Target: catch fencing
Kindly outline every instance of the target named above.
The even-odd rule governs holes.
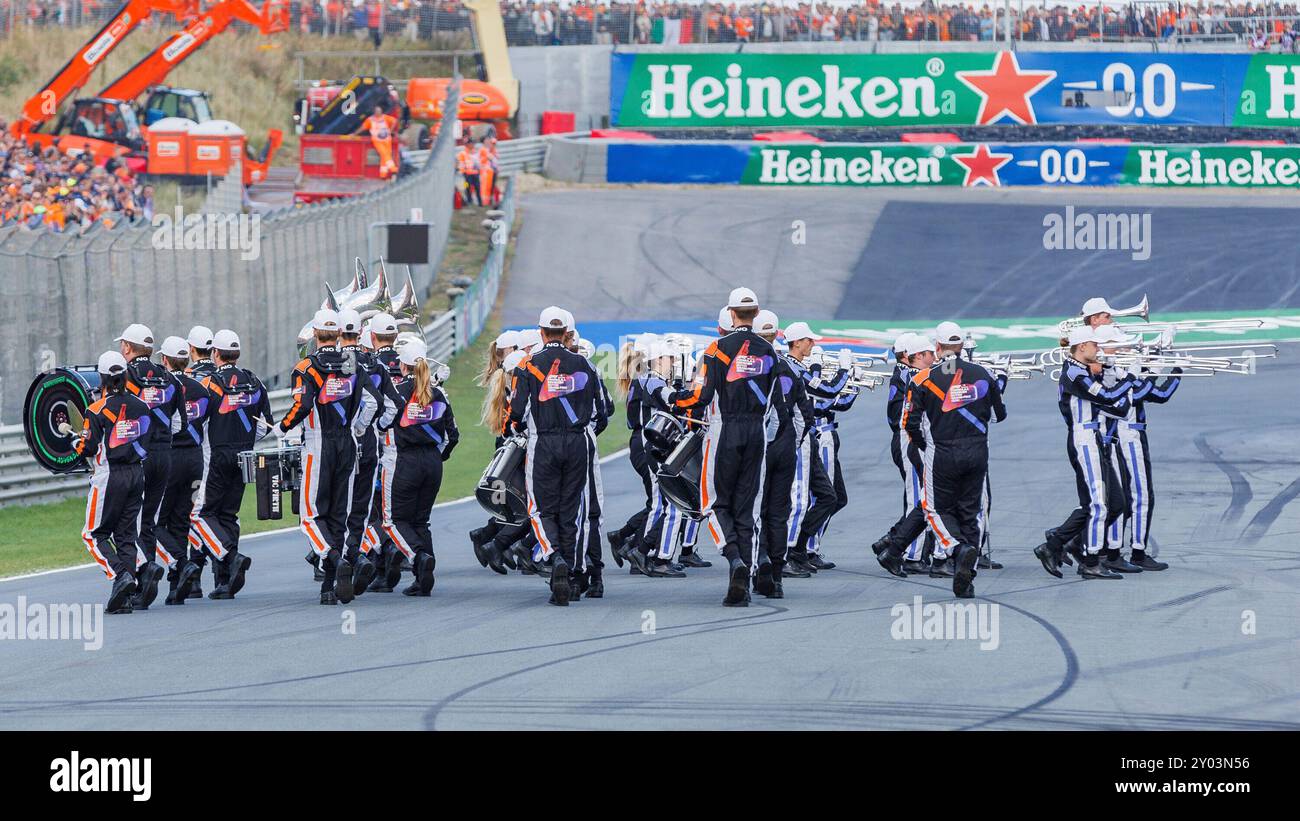
[[[153,224],[95,227],[81,235],[7,226],[0,233],[0,347],[0,421],[17,422],[32,375],[60,364],[93,363],[127,323],[144,322],[161,337],[184,334],[195,324],[234,329],[245,342],[244,365],[263,375],[269,388],[285,387],[296,352],[296,334],[323,299],[325,280],[338,289],[352,278],[355,257],[369,258],[368,242],[372,224],[407,221],[416,208],[431,225],[430,265],[411,266],[417,295],[427,293],[445,246],[454,194],[454,127],[440,130],[425,166],[369,195],[279,211],[259,218],[251,215],[186,215],[184,224],[175,224],[174,215],[156,214]]]

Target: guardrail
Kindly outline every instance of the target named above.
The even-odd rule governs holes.
[[[25,440],[23,426],[19,424],[0,426],[0,507],[15,503],[28,504],[54,501],[83,494],[89,481],[89,474],[52,474],[40,467],[32,456]],[[457,313],[453,310],[439,315],[423,328],[430,356],[442,361],[449,359],[457,350]],[[291,393],[288,388],[268,393],[273,415],[279,418],[289,409]]]
[[[502,141],[498,143],[498,170],[503,175],[519,171],[540,172],[543,168],[548,148],[553,139],[571,137],[585,137],[590,135],[590,131],[579,131],[562,134],[555,134]]]

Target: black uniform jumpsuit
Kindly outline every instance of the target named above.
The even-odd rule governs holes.
[[[148,454],[143,466],[145,483],[138,540],[140,554],[138,565],[155,561],[160,508],[167,485],[172,459],[172,436],[186,426],[184,391],[175,376],[146,356],[137,356],[128,362],[127,377],[127,389],[149,407],[154,419],[149,433]]]
[[[138,521],[143,501],[144,481],[142,462],[148,453],[147,446],[152,440],[152,428],[157,422],[148,406],[133,395],[122,393],[103,397],[88,407],[84,416],[83,435],[73,446],[93,467],[82,534],[82,538],[92,556],[111,582],[123,574],[133,577],[136,567]]]

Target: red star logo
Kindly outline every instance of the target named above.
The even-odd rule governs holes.
[[[975,124],[987,125],[1001,118],[1003,114],[1009,115],[1015,122],[1022,124],[1036,124],[1036,118],[1030,97],[1041,88],[1057,76],[1055,71],[1020,71],[1017,58],[1013,52],[998,52],[992,71],[977,70],[956,72],[956,77],[981,96],[981,104]]]
[[[1013,154],[996,154],[990,153],[987,145],[980,143],[972,154],[951,154],[954,160],[965,167],[965,175],[962,187],[971,187],[981,184],[997,187],[1001,185],[998,170],[1013,159]]]

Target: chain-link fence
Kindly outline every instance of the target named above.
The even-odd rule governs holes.
[[[185,334],[193,324],[235,329],[246,342],[244,364],[263,376],[269,387],[282,387],[296,357],[295,336],[323,299],[323,280],[339,288],[352,278],[355,257],[368,258],[370,232],[374,223],[406,221],[416,207],[433,226],[429,266],[413,266],[417,295],[426,293],[446,243],[453,196],[454,128],[445,123],[423,168],[366,196],[277,212],[262,218],[250,215],[186,215],[181,225],[155,217],[154,224],[95,227],[82,236],[12,227],[0,229],[0,358],[0,421],[18,421],[27,387],[35,373],[57,365],[94,362],[127,323],[144,322],[160,337]]]

